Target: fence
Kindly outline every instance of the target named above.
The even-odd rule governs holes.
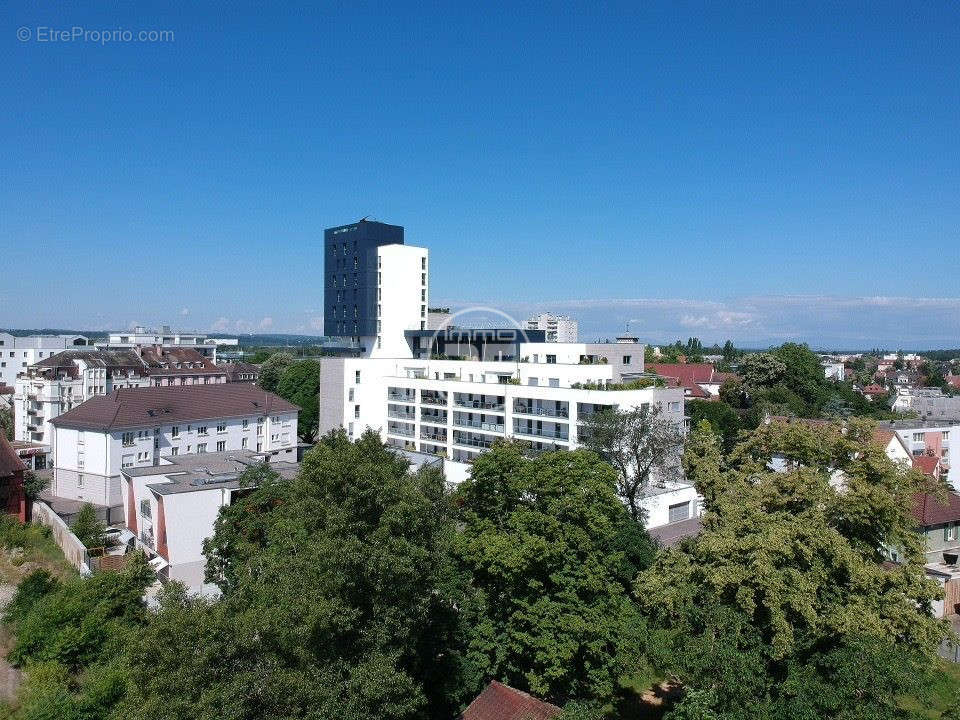
[[[32,509],[32,521],[47,526],[51,528],[53,538],[61,549],[67,561],[84,575],[91,574],[91,564],[89,554],[85,546],[72,532],[64,520],[60,517],[45,503],[41,501],[34,501]]]

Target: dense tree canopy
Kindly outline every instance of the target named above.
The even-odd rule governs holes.
[[[430,467],[410,474],[407,460],[382,445],[378,436],[368,433],[354,445],[342,431],[324,438],[306,457],[297,479],[283,482],[263,467],[244,479],[260,486],[220,515],[213,538],[206,544],[210,577],[221,584],[224,598],[212,604],[171,593],[165,600],[162,612],[132,652],[129,710],[133,718],[185,717],[233,720],[248,718],[337,717],[346,719],[452,717],[458,702],[459,675],[448,647],[453,637],[455,597],[448,575],[449,545],[453,530],[441,473]]]
[[[615,491],[616,476],[610,466],[590,452],[554,452],[529,460],[516,445],[502,445],[480,456],[474,464],[471,478],[455,494],[462,532],[457,534],[456,557],[477,593],[469,606],[469,639],[465,656],[474,674],[473,691],[491,677],[560,704],[572,699],[604,701],[613,696],[619,677],[641,662],[643,624],[630,592],[633,577],[653,559],[654,547],[648,535],[630,517]]]
[[[845,429],[816,433],[798,424],[763,426],[725,457],[716,436],[704,424],[694,433],[684,462],[689,475],[707,500],[703,534],[679,549],[668,549],[637,579],[637,594],[657,629],[651,649],[691,690],[672,718],[894,718],[904,716],[895,700],[901,693],[917,691],[946,631],[928,612],[938,589],[924,577],[920,538],[914,530],[910,513],[912,493],[928,486],[924,476],[894,464],[871,439],[871,426],[856,420]],[[892,571],[881,564],[884,546],[900,547],[906,562]],[[788,461],[786,472],[773,472],[767,465],[775,455]],[[843,478],[842,489],[831,486],[831,478]]]

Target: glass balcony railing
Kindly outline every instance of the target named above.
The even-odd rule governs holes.
[[[555,408],[524,404],[522,403],[515,403],[513,413],[545,417],[569,418],[569,412],[567,408]]]

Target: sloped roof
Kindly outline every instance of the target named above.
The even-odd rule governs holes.
[[[922,455],[912,457],[912,466],[927,475],[934,476],[940,463],[940,461],[938,457],[931,455]]]
[[[297,412],[299,408],[280,397],[250,384],[228,383],[222,384],[119,389],[108,395],[96,396],[50,421],[55,426],[83,429],[108,430],[154,426],[162,423],[181,422],[284,412]]]
[[[920,526],[931,526],[951,522],[960,521],[960,495],[954,492],[948,492],[945,504],[941,503],[934,495],[927,493],[920,493],[915,495],[913,501],[913,515]]]
[[[133,350],[109,350],[72,349],[63,351],[34,363],[34,367],[51,368],[72,366],[75,360],[84,360],[90,365],[106,368],[126,368],[130,367],[143,368],[143,362]]]
[[[700,388],[699,384],[714,383],[721,384],[728,379],[736,379],[736,374],[717,372],[712,364],[708,363],[649,363],[645,365],[645,369],[667,379],[673,380],[678,384],[690,390],[692,396],[703,397],[709,396]]]
[[[459,720],[550,720],[561,713],[561,708],[541,700],[496,681],[492,681],[473,701],[460,716]]]
[[[2,432],[0,432],[0,477],[8,477],[19,471],[25,470],[26,467]]]

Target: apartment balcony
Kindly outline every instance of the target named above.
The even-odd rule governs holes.
[[[432,431],[431,429],[421,428],[420,439],[424,440],[428,440],[433,442],[446,444],[447,440],[447,432],[442,432]]]
[[[539,405],[532,403],[519,400],[514,403],[513,413],[538,417],[569,418],[569,410],[566,403],[560,403],[555,406],[547,405]]]
[[[502,434],[505,432],[505,426],[502,422],[498,423],[455,417],[453,423],[455,427],[473,428],[488,432],[492,432]]]
[[[447,425],[447,412],[436,412],[423,410],[421,413],[421,422]]]
[[[441,406],[447,406],[448,402],[448,395],[446,392],[430,391],[421,391],[421,404]]]
[[[455,406],[469,409],[490,410],[498,412],[504,412],[505,408],[504,398],[500,396],[491,396],[483,395],[479,397],[470,397],[469,395],[457,394],[454,401]]]
[[[405,389],[389,388],[387,395],[389,401],[398,401],[411,404],[415,402],[415,391],[411,389]]]
[[[42,428],[41,424],[36,422],[28,422],[26,427],[28,431],[33,432],[41,432]]]
[[[412,426],[407,427],[407,426],[391,423],[387,429],[387,433],[389,434],[407,437],[414,437],[415,432]]]
[[[487,449],[493,446],[495,439],[484,436],[454,432],[453,442],[457,445]]]
[[[396,418],[398,419],[407,420],[411,422],[415,421],[416,417],[416,413],[413,411],[409,412],[405,412],[398,410],[392,409],[388,409],[388,417]]]
[[[32,408],[27,410],[27,414],[28,416],[37,417],[38,415],[38,410]]]
[[[513,434],[519,436],[560,441],[565,442],[569,442],[569,434],[565,427],[538,427],[530,425],[515,423],[513,431]]]

